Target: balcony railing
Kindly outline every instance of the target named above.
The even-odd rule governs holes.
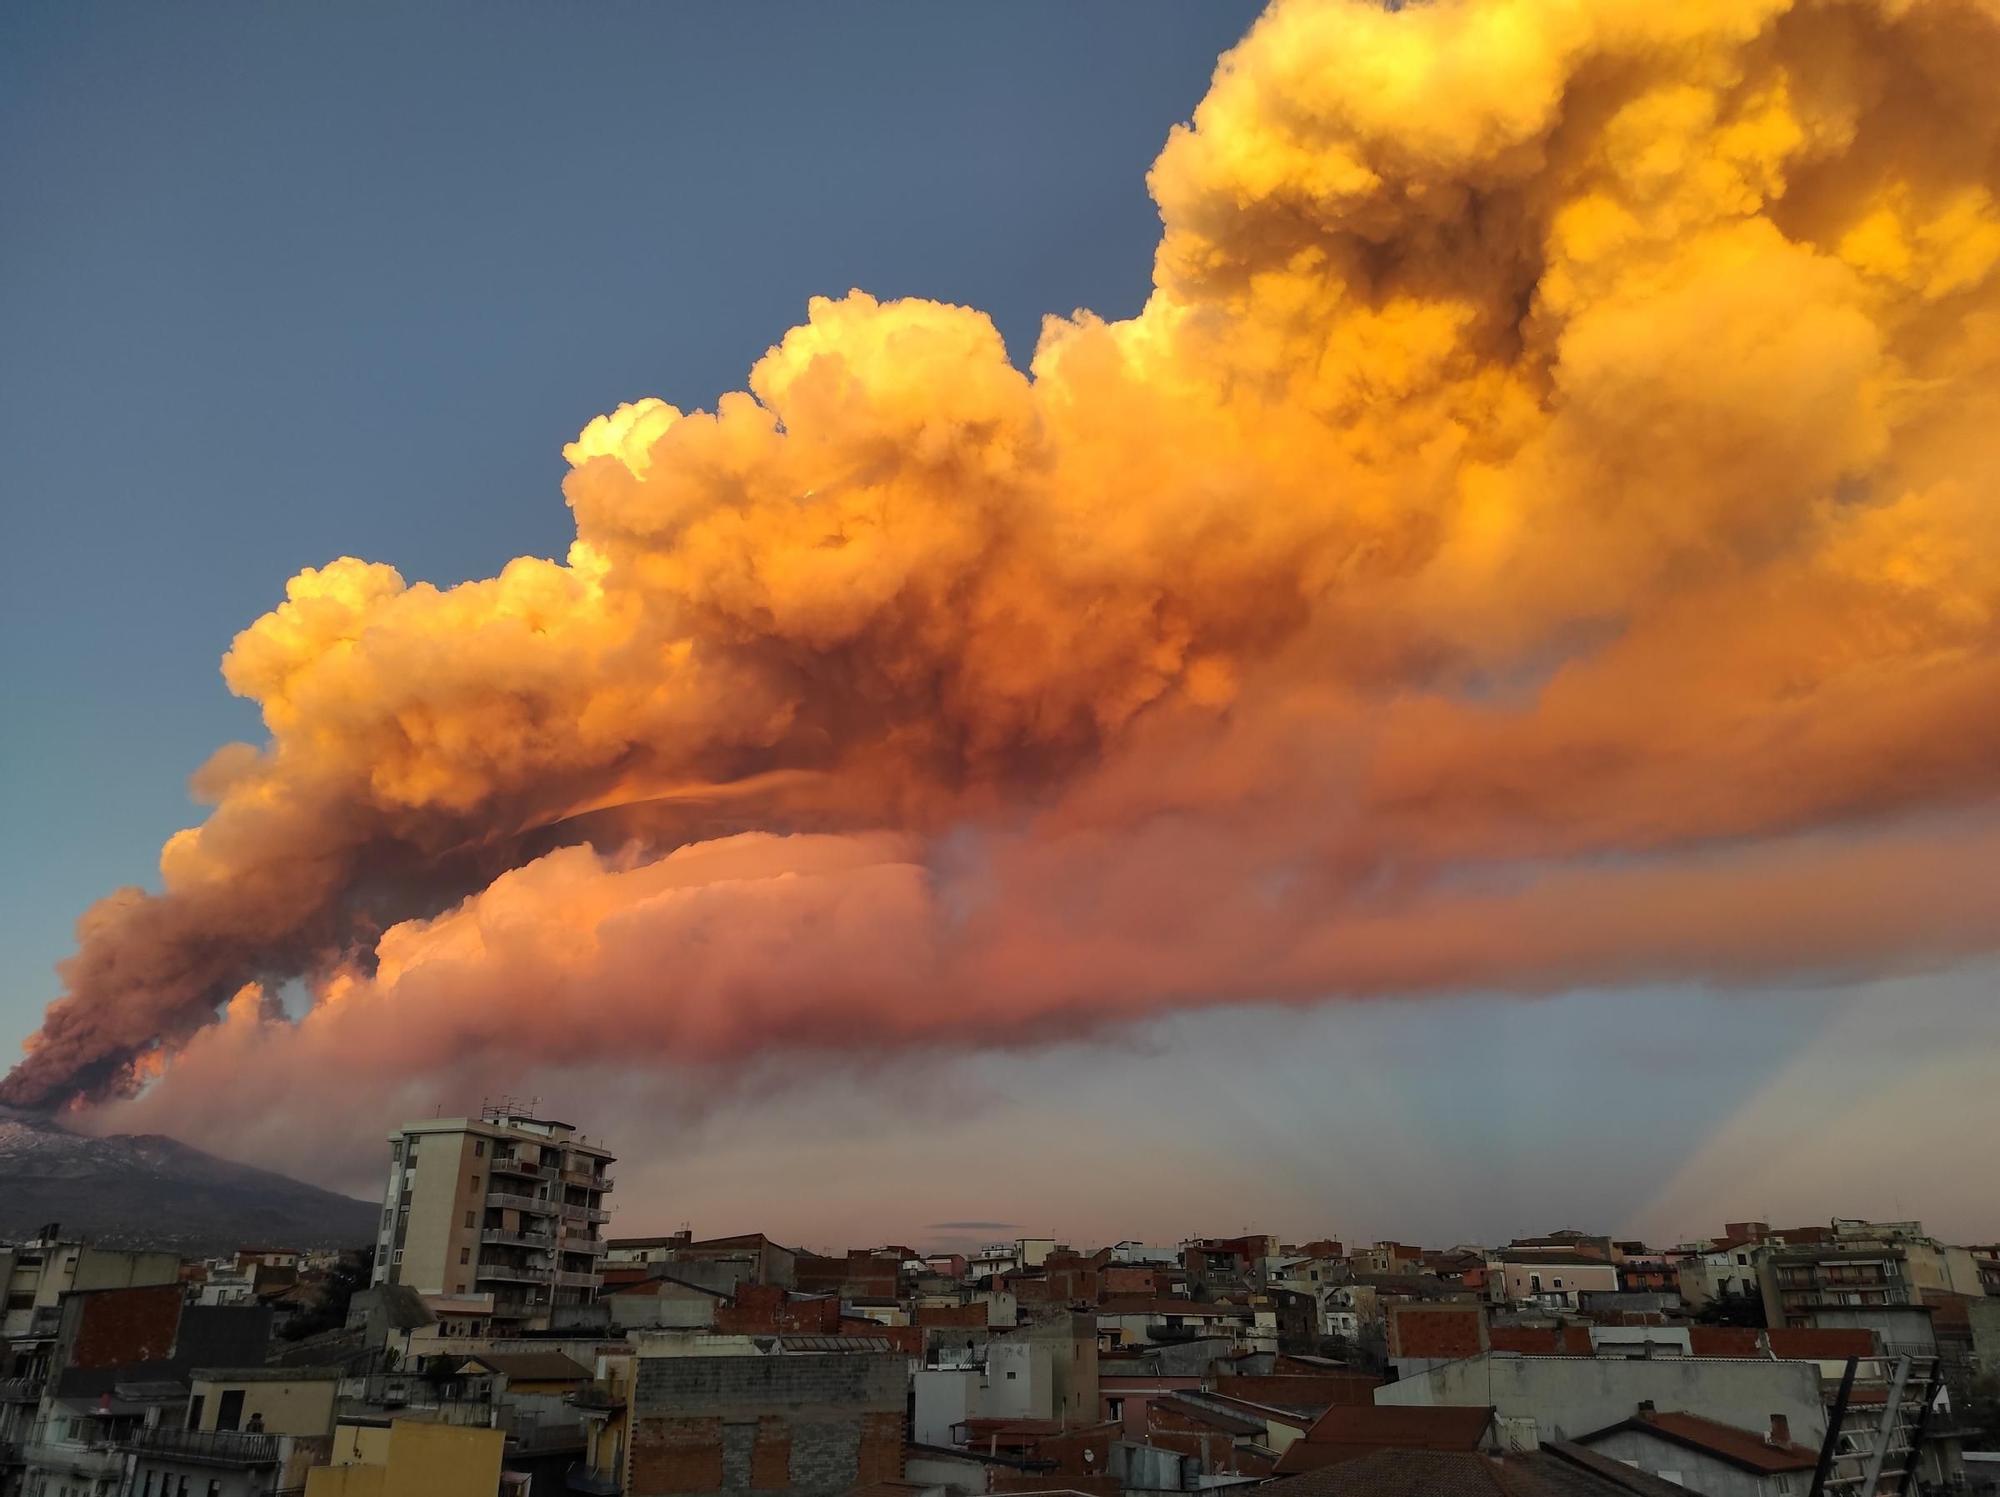
[[[626,1408],[626,1399],[607,1384],[593,1383],[567,1395],[566,1400],[570,1405],[582,1411],[597,1412],[615,1412]]]
[[[126,1448],[137,1452],[200,1464],[251,1467],[277,1464],[280,1459],[279,1437],[265,1433],[154,1429],[139,1431],[126,1442]]]
[[[530,1162],[519,1158],[496,1156],[490,1163],[490,1173],[522,1176],[530,1178],[552,1180],[557,1177],[558,1171],[556,1166]]]
[[[43,1386],[43,1380],[30,1377],[0,1379],[0,1403],[31,1403],[39,1401]]]
[[[519,1247],[545,1252],[553,1250],[555,1244],[554,1239],[546,1234],[527,1234],[489,1228],[481,1231],[480,1241],[484,1244]]]
[[[117,1474],[123,1470],[124,1457],[119,1443],[108,1434],[93,1428],[87,1431],[83,1440],[70,1440],[56,1437],[53,1430],[38,1424],[32,1433],[25,1452],[25,1462],[32,1466],[83,1476],[101,1476]]]
[[[514,1452],[522,1454],[574,1448],[580,1450],[586,1441],[582,1423],[576,1420],[555,1420],[543,1421],[518,1417],[506,1426],[507,1442]]]
[[[560,1250],[565,1253],[580,1254],[595,1257],[602,1256],[607,1250],[607,1243],[601,1238],[565,1238],[560,1245]]]
[[[557,1284],[562,1287],[589,1288],[597,1287],[601,1281],[596,1274],[561,1271],[556,1276]]]
[[[482,1263],[477,1268],[474,1276],[476,1281],[546,1284],[550,1277],[550,1268],[546,1266],[520,1266]]]
[[[517,1210],[540,1216],[551,1216],[556,1214],[558,1207],[554,1202],[503,1192],[492,1192],[486,1198],[486,1205]]]

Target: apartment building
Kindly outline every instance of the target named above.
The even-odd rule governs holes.
[[[1919,1221],[1872,1222],[1856,1219],[1835,1219],[1828,1230],[1812,1232],[1811,1240],[1797,1241],[1808,1234],[1772,1234],[1779,1244],[1771,1247],[1759,1258],[1759,1284],[1770,1326],[1814,1324],[1812,1312],[1819,1307],[1911,1306],[1923,1302],[1927,1294],[1980,1296],[1984,1293],[1976,1255],[1966,1248],[1944,1245],[1925,1233]]]
[[[540,1118],[507,1104],[484,1109],[478,1118],[436,1118],[409,1124],[390,1136],[390,1161],[373,1281],[405,1285],[423,1294],[488,1305],[495,1332],[547,1328],[555,1307],[593,1303],[600,1291],[612,1154],[601,1145],[585,1140],[571,1124]]]

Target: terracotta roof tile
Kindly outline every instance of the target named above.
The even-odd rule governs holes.
[[[1794,1442],[1774,1443],[1761,1434],[1685,1412],[1662,1411],[1640,1415],[1575,1442],[1587,1446],[1612,1430],[1650,1432],[1673,1443],[1701,1451],[1744,1470],[1762,1475],[1815,1470],[1817,1463],[1817,1452]]]

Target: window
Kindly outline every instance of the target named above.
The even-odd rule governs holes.
[[[1736,1263],[1740,1266],[1747,1266],[1747,1254],[1741,1253],[1737,1253],[1735,1259]]]
[[[154,1490],[157,1473],[147,1472],[143,1486],[142,1497],[154,1497]]]
[[[195,1395],[189,1401],[186,1429],[197,1430],[201,1428],[204,1400],[204,1395]],[[163,1480],[162,1497],[165,1497],[164,1480]]]
[[[1560,1290],[1563,1286],[1563,1280],[1559,1277],[1553,1278],[1553,1289]]]
[[[1011,1369],[1006,1372],[1007,1380],[1017,1380],[1018,1375],[1016,1371]]]
[[[461,1266],[469,1265],[470,1261],[470,1251],[469,1247],[462,1247],[460,1251],[460,1257],[459,1261]]]
[[[178,1478],[177,1485],[177,1497],[188,1497],[189,1492],[188,1479],[184,1474]]]
[[[460,1283],[455,1286],[455,1293],[461,1295],[467,1293],[467,1285]]]
[[[220,1431],[237,1431],[241,1426],[244,1392],[241,1388],[222,1392],[217,1407],[215,1428]]]
[[[221,1482],[219,1478],[211,1478],[208,1483],[207,1490],[207,1497],[221,1497]]]
[[[468,1210],[465,1215],[465,1220],[464,1225],[468,1230],[476,1226],[476,1212],[472,1210]]]
[[[400,1265],[403,1259],[404,1250],[400,1248],[393,1250],[392,1259],[393,1264]]]
[[[396,1164],[402,1162],[403,1148],[400,1141],[391,1143],[391,1164]]]
[[[479,1174],[473,1174],[470,1178],[470,1188],[473,1193],[479,1193],[481,1181]]]

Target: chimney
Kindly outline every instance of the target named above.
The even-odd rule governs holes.
[[[1770,1425],[1767,1437],[1767,1443],[1773,1446],[1783,1446],[1791,1444],[1787,1415],[1773,1413],[1770,1417]]]

